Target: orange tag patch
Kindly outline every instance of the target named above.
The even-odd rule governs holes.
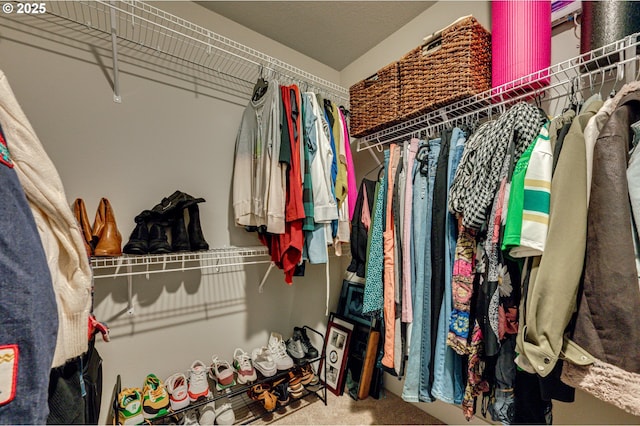
[[[14,399],[16,390],[18,367],[18,345],[5,345],[0,347],[0,406],[10,402]]]

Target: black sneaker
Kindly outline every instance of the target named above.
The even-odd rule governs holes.
[[[283,382],[273,387],[273,392],[277,397],[278,403],[282,406],[288,403],[290,400],[288,389],[288,384],[287,382]]]
[[[313,359],[318,357],[319,353],[317,349],[311,344],[310,340],[307,335],[306,328],[294,327],[293,340],[299,340],[301,343],[306,356],[309,359]]]

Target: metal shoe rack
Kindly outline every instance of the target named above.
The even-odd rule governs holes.
[[[550,111],[557,109],[558,103],[572,93],[583,91],[588,94],[602,89],[605,83],[615,82],[614,87],[618,89],[625,83],[638,79],[638,48],[640,44],[640,33],[636,33],[610,44],[489,90],[366,136],[358,140],[358,152],[374,148],[381,150],[383,146],[397,140],[419,136],[424,133],[429,136],[439,133],[443,128],[472,123],[500,114],[510,106],[520,101],[535,100],[540,104],[551,106]]]
[[[327,405],[327,388],[321,381],[312,389],[305,388],[303,394],[297,398],[290,396],[290,400],[285,404],[278,404],[276,409],[268,410],[261,403],[250,398],[248,391],[255,385],[269,383],[287,377],[291,370],[281,371],[271,377],[265,377],[258,373],[259,379],[250,384],[238,385],[218,391],[214,382],[209,379],[209,386],[213,394],[211,398],[202,399],[184,408],[156,418],[146,420],[144,424],[177,424],[181,416],[192,410],[204,407],[212,402],[218,407],[226,403],[231,403],[235,418],[235,424],[249,424],[257,420],[276,414],[283,414],[288,406],[297,409],[310,403],[307,397],[311,396],[318,399]],[[113,391],[112,400],[112,416],[114,424],[119,424],[119,411],[118,396],[122,390],[121,377],[118,375]],[[308,326],[302,327],[316,335],[323,341],[322,351],[319,357],[308,360],[300,366],[316,364],[326,356],[326,352],[324,335],[318,331]],[[323,361],[324,375],[315,370],[318,377],[326,376],[326,362]]]

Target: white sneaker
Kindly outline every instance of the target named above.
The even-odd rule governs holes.
[[[259,349],[254,349],[252,353],[252,361],[255,368],[259,371],[266,377],[270,377],[276,374],[277,370],[276,364],[273,359],[267,347],[263,347]]]
[[[249,354],[244,351],[240,348],[236,348],[234,352],[234,360],[233,365],[237,373],[237,382],[241,384],[246,384],[246,383],[255,381],[257,378],[257,374],[251,362],[251,358]]]
[[[293,359],[287,354],[286,347],[285,343],[282,337],[279,333],[272,332],[268,344],[268,348],[270,352],[278,370],[287,370],[294,367]]]
[[[188,388],[186,376],[181,373],[175,373],[164,381],[165,387],[169,394],[170,404],[173,411],[176,411],[189,405],[190,401],[188,392]]]
[[[211,395],[207,379],[207,375],[208,367],[202,362],[196,359],[191,366],[189,373],[188,393],[190,401],[194,402],[201,398],[209,398]]]
[[[235,421],[235,415],[231,404],[226,403],[221,406],[215,410],[215,424],[220,425],[233,425]]]
[[[200,410],[199,425],[204,426],[213,426],[215,423],[215,416],[216,418],[215,409],[215,404],[208,404]]]

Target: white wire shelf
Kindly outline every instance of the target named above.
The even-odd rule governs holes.
[[[141,255],[124,255],[117,257],[93,257],[91,261],[95,279],[113,278],[124,276],[144,275],[174,271],[181,271],[211,269],[217,269],[234,266],[270,263],[268,248],[261,246],[254,247],[240,247],[218,248],[207,251]]]
[[[382,149],[383,145],[388,144],[396,140],[420,135],[423,131],[432,136],[446,126],[454,126],[478,121],[504,111],[506,107],[521,101],[536,98],[541,101],[548,102],[567,96],[572,86],[577,83],[579,90],[602,86],[606,82],[615,81],[618,89],[622,84],[618,84],[622,80],[630,81],[637,78],[638,46],[640,46],[640,32],[610,44],[510,82],[411,119],[358,139],[357,151],[361,151],[373,148]]]
[[[105,1],[101,0],[78,0],[74,1],[55,1],[47,2],[47,13],[83,25],[90,29],[113,35],[120,42],[127,42],[127,47],[136,46],[152,52],[167,55],[210,70],[219,75],[229,77],[243,83],[244,95],[250,96],[253,85],[260,76],[275,76],[283,82],[298,84],[302,90],[313,90],[343,105],[348,105],[349,97],[348,89],[273,57],[138,0]],[[114,41],[114,68],[117,68],[117,53]]]

